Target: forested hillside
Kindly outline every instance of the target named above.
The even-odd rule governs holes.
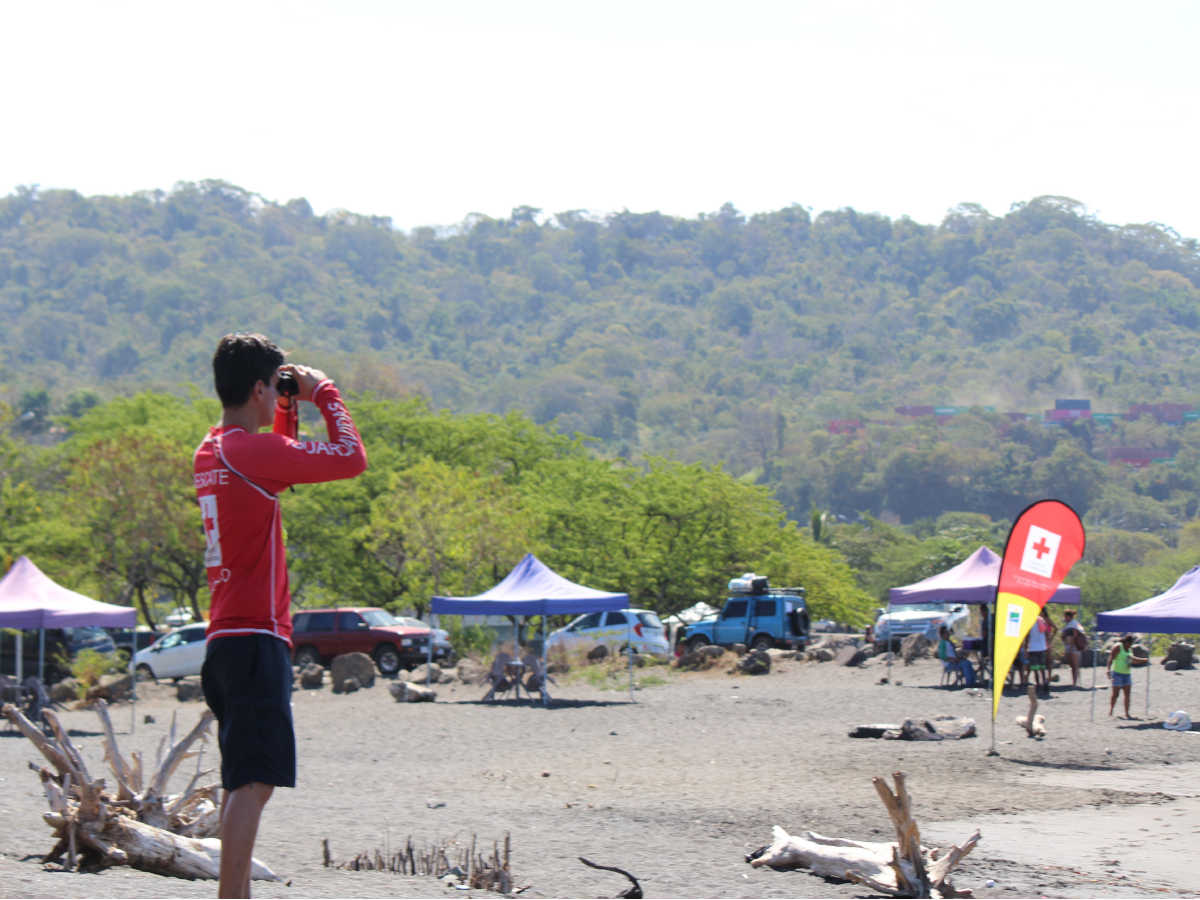
[[[1033,497],[1050,492],[1075,504],[1091,526],[1154,532],[1167,543],[1196,511],[1200,483],[1200,428],[1147,418],[1043,425],[1040,413],[1062,397],[1089,398],[1093,410],[1123,413],[1139,402],[1200,400],[1200,357],[1191,351],[1200,321],[1200,257],[1196,243],[1159,226],[1115,226],[1096,221],[1072,200],[1042,196],[998,217],[964,204],[934,227],[845,209],[813,216],[800,206],[745,218],[731,206],[690,220],[630,211],[601,218],[518,208],[506,220],[472,217],[451,231],[396,232],[388,221],[345,213],[316,216],[303,199],[277,205],[224,182],[204,182],[126,197],[84,197],[72,192],[23,189],[0,200],[0,314],[4,323],[0,380],[17,415],[16,432],[45,441],[55,413],[79,414],[96,400],[150,388],[183,395],[194,386],[208,393],[210,352],[219,334],[235,328],[264,330],[304,360],[325,366],[347,387],[388,399],[423,393],[435,407],[464,412],[525,411],[536,423],[593,436],[597,452],[638,461],[657,455],[713,464],[771,487],[791,516],[806,522],[813,506],[852,519],[864,512],[909,523],[963,510],[1005,521]],[[1140,447],[1174,462],[1134,471],[1108,460],[1119,447]],[[897,416],[894,407],[919,404],[971,407],[950,418]],[[846,433],[830,433],[829,420],[853,420]]]

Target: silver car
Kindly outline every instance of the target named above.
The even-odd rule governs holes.
[[[588,651],[599,645],[605,645],[611,650],[621,650],[630,645],[636,652],[662,656],[670,656],[670,647],[663,624],[655,612],[642,609],[626,609],[624,610],[592,613],[578,617],[565,627],[552,632],[547,639],[547,649],[559,647],[569,650],[580,649]]]
[[[967,621],[969,614],[964,605],[926,604],[895,604],[881,611],[874,625],[874,640],[877,648],[882,650],[898,644],[908,635],[918,633],[923,634],[932,641],[937,642],[939,626],[945,625],[953,631],[959,623]]]

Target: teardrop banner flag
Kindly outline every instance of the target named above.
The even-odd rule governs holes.
[[[1045,604],[1056,591],[1073,565],[1082,557],[1085,546],[1085,532],[1079,517],[1071,507],[1059,500],[1042,500],[1031,505],[1019,516],[1011,529],[1004,553],[997,588],[994,621],[993,723],[996,717],[1003,685],[1023,639],[1034,624]]]

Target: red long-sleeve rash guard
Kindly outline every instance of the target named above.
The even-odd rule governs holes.
[[[212,428],[194,454],[194,480],[206,535],[205,565],[212,599],[207,637],[266,632],[291,644],[290,594],[278,494],[293,484],[322,482],[354,477],[366,469],[366,451],[353,421],[332,381],[324,380],[317,386],[312,395],[326,422],[329,441],[299,441],[291,438],[287,411],[277,408],[273,432],[250,433],[241,428]]]

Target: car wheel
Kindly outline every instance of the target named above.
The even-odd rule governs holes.
[[[144,681],[148,680],[157,681],[152,669],[145,663],[136,665],[135,673],[138,680]]]
[[[774,642],[769,635],[761,634],[755,636],[751,644],[751,649],[758,651],[764,651],[770,649],[774,646]]]
[[[394,645],[384,644],[377,648],[374,654],[374,659],[381,674],[385,676],[393,676],[400,670],[401,657]]]
[[[709,644],[709,640],[704,635],[696,635],[687,639],[686,644],[687,649],[693,652]]]
[[[320,665],[321,658],[315,647],[310,645],[301,647],[296,651],[294,659],[294,664],[301,668],[314,664]]]

